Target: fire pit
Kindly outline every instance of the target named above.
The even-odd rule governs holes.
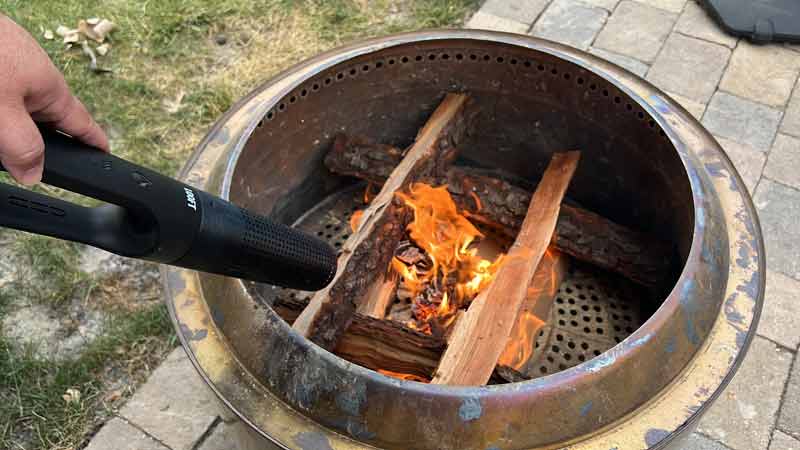
[[[579,51],[533,38],[480,31],[432,31],[373,40],[329,52],[285,72],[237,104],[209,134],[183,172],[185,181],[314,234],[343,249],[338,277],[329,289],[313,295],[165,267],[168,302],[189,356],[223,402],[249,425],[254,435],[285,448],[576,448],[680,448],[680,440],[725,386],[745,354],[763,299],[763,246],[751,200],[730,162],[707,132],[671,99],[634,75]],[[487,381],[462,382],[478,370],[455,370],[471,360],[455,352],[478,298],[495,283],[493,271],[477,294],[436,280],[436,292],[408,294],[409,270],[424,272],[433,252],[405,227],[414,220],[400,199],[415,195],[413,181],[441,187],[480,234],[475,243],[494,242],[510,258],[532,194],[550,186],[554,152],[581,151],[563,200],[556,199],[553,238],[537,263],[520,257],[534,275],[504,291],[520,305],[519,314],[492,306],[505,315],[511,338],[494,346],[503,353],[484,364]],[[404,300],[416,308],[446,311],[439,316],[401,314]]]

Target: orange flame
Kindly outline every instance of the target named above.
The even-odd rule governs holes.
[[[349,221],[349,223],[350,227],[353,232],[356,232],[359,226],[364,213],[364,210],[358,210],[354,211]]]
[[[432,264],[428,270],[420,273],[415,266],[408,266],[398,258],[392,259],[392,266],[402,277],[405,285],[412,293],[415,303],[415,316],[418,322],[424,323],[431,319],[444,319],[445,323],[453,322],[449,316],[469,301],[482,289],[488,285],[501,263],[503,254],[493,262],[480,257],[472,244],[483,235],[457,208],[445,186],[433,187],[423,183],[415,183],[410,188],[408,193],[397,192],[396,194],[414,213],[414,220],[407,226],[411,239],[426,253]],[[433,286],[442,292],[442,297],[438,304],[434,304],[418,301],[416,296],[427,287]]]
[[[378,369],[377,372],[387,376],[403,380],[415,381],[425,383],[430,383],[430,380],[420,376],[413,374],[400,373],[382,369]]]

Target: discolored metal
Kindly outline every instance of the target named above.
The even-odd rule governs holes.
[[[680,106],[639,77],[578,50],[529,37],[481,31],[429,31],[370,40],[325,53],[284,72],[238,103],[210,132],[184,170],[186,181],[289,224],[353,181],[330,175],[321,162],[335,132],[359,133],[401,147],[407,144],[446,91],[469,91],[483,115],[458,164],[492,167],[533,183],[553,151],[578,148],[584,155],[568,194],[571,199],[618,222],[659,235],[675,244],[675,271],[668,285],[646,297],[658,307],[638,329],[608,350],[573,367],[526,382],[483,387],[434,386],[392,379],[343,361],[295,334],[272,310],[254,299],[240,281],[170,268],[163,269],[169,305],[185,347],[195,365],[224,402],[260,434],[286,448],[426,448],[430,449],[543,448],[605,449],[680,448],[678,441],[728,382],[742,358],[754,331],[763,298],[764,250],[752,202],[737,173],[714,139]]]

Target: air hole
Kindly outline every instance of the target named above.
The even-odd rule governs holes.
[[[502,56],[498,56],[496,59],[496,60],[498,63],[502,63],[504,62],[504,58]]]
[[[596,90],[597,88],[596,84],[590,84],[589,88],[591,89],[589,90]]]
[[[559,320],[558,322],[560,326],[565,326],[566,324],[565,320]]]
[[[574,349],[576,346],[574,342],[570,341],[569,341],[567,345],[570,349]]]
[[[582,77],[578,77],[577,79],[577,83],[580,85],[584,84],[584,79]]]
[[[336,76],[337,79],[341,80],[344,76],[344,74],[340,72]]]
[[[598,334],[602,335],[604,334],[604,330],[601,328],[596,328],[597,335]]]
[[[471,60],[475,60],[477,59],[477,55],[473,54],[470,54],[470,58]]]
[[[621,98],[619,96],[615,96],[614,101],[614,102],[618,104],[621,103]]]
[[[577,316],[578,312],[577,314],[577,310],[573,310],[575,309],[571,310],[570,309],[570,314],[574,316]]]
[[[559,341],[563,341],[564,338],[563,335],[559,334],[557,334],[556,339]]]
[[[532,65],[533,64],[529,61],[525,61],[524,64],[524,65],[526,68],[530,68]]]
[[[581,348],[584,350],[588,350],[589,347],[587,343],[583,342],[585,343],[581,343]]]
[[[590,322],[591,320],[592,319],[588,316],[583,316],[582,318],[584,322]]]
[[[601,312],[602,308],[599,306],[596,305],[592,308],[597,312]],[[593,295],[591,298],[592,298],[592,300],[596,301],[598,300],[596,296]]]
[[[625,328],[626,332],[631,333],[633,332],[633,328],[629,326]]]
[[[429,60],[434,60],[436,59],[436,55],[434,54],[430,54],[428,57]]]
[[[570,321],[570,323],[573,327],[577,327],[578,326],[578,322],[574,320]]]
[[[568,367],[564,364],[559,364],[559,369],[562,370],[566,370],[567,368]]]
[[[332,81],[333,80],[329,77],[325,79],[324,82],[325,85],[330,85]]]
[[[614,339],[616,343],[620,343],[621,341],[621,339],[620,338],[615,336]]]
[[[395,60],[392,58],[388,60],[388,64],[390,65],[394,65],[395,64]]]
[[[463,60],[463,55],[459,53],[455,55],[456,59],[460,61],[461,60]]]
[[[586,300],[587,297],[583,294],[579,294],[578,297],[578,298],[582,300]]]
[[[564,304],[562,303],[564,302],[562,298],[558,297],[556,300],[556,303],[560,304]]]
[[[267,115],[267,119],[270,120],[274,117],[274,114],[271,110]]]
[[[628,315],[624,315],[623,318],[626,321],[630,321],[632,320],[630,316]]]
[[[512,58],[509,62],[511,63],[509,64],[516,65],[518,61],[516,60],[518,59]]]
[[[559,309],[558,312],[559,314],[563,315],[565,314],[565,310],[563,309]]]
[[[423,58],[422,55],[418,55],[415,57],[415,61],[422,61]]]
[[[357,73],[356,69],[351,69],[349,72],[351,76],[357,75],[355,74]]]
[[[566,353],[563,356],[565,360],[569,361],[570,359],[571,361],[572,356],[570,354]]]
[[[582,362],[586,361],[585,360],[585,356],[581,355],[578,355],[578,360]]]
[[[593,353],[596,356],[600,356],[601,352],[598,350],[594,350]]]
[[[403,63],[407,63],[409,61],[408,57],[405,56],[401,58],[401,62]]]
[[[365,65],[362,67],[362,71],[364,72],[368,72],[370,69],[369,65]]]
[[[333,245],[337,248],[341,247],[342,244],[339,242],[337,242]]]
[[[377,68],[381,68],[383,66],[383,62],[382,61],[378,61],[377,63],[376,61],[375,67]]]
[[[565,80],[569,80],[571,77],[572,76],[568,73],[565,73],[563,76]]]
[[[603,95],[607,97],[608,95],[609,97],[609,91],[606,89],[605,89],[601,92],[603,92]]]
[[[281,103],[278,108],[279,111],[281,111],[285,110],[286,106],[284,103]]]
[[[585,327],[584,326],[583,331],[588,334],[591,333],[591,329],[587,327]]]
[[[303,89],[300,94],[302,96],[300,97],[304,97],[307,96],[308,92],[308,90],[307,89]]]
[[[545,66],[541,64],[539,65],[537,66],[539,67],[537,67],[539,71],[543,71],[545,70]]]
[[[648,123],[649,127],[653,128],[655,127],[655,123],[654,120],[649,120]]]
[[[575,300],[573,298],[569,298],[568,301],[569,304],[573,304],[573,305],[575,304]]]
[[[257,127],[259,128],[263,126],[263,120],[261,120],[257,123]]]
[[[581,308],[584,311],[588,311],[589,309],[588,305],[582,305]]]
[[[574,291],[572,289],[568,287],[567,289],[566,287],[566,291],[569,295],[570,294]]]
[[[291,104],[295,103],[297,99],[296,96],[292,96],[291,98],[290,96],[289,103]]]
[[[552,351],[556,353],[558,353],[560,352],[560,348],[558,346],[554,345],[551,348]]]
[[[637,115],[639,119],[644,119],[645,116],[643,112],[638,112]]]
[[[318,91],[320,89],[320,85],[318,83],[314,83],[312,86],[312,90],[314,91]]]
[[[601,317],[597,317],[595,318],[596,322],[601,323],[603,323],[603,319]]]
[[[621,327],[620,327],[616,325],[613,327],[616,332],[621,332]]]
[[[550,69],[552,70],[550,71],[552,75],[557,75],[558,73],[558,72],[557,68],[552,68],[554,69]]]
[[[546,358],[548,362],[553,363],[554,363],[554,358],[551,356],[547,356]]]
[[[450,55],[446,53],[441,55],[441,58],[445,60],[448,60],[450,56],[448,56]]]
[[[541,366],[540,368],[540,372],[544,374],[546,374],[548,371],[546,367],[545,366]]]
[[[544,330],[541,330],[539,333],[539,335],[540,337],[544,335]]]

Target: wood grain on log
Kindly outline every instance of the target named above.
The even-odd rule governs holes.
[[[413,182],[425,179],[434,179],[443,175],[445,169],[457,155],[457,146],[470,128],[475,111],[468,107],[469,99],[465,94],[447,94],[417,136],[415,142],[391,173],[380,191],[364,212],[357,231],[350,236],[343,246],[336,276],[328,287],[314,294],[309,304],[292,325],[296,330],[324,348],[332,349],[341,333],[347,328],[359,303],[377,285],[383,284],[390,267],[390,261],[398,242],[402,239],[410,214],[395,197],[395,191],[406,189]]]
[[[553,243],[556,248],[580,260],[619,274],[644,286],[657,287],[669,272],[671,257],[670,247],[655,237],[629,229],[584,209],[564,204],[560,212]],[[469,213],[472,220],[495,229],[514,239],[524,219],[531,196],[530,192],[479,170],[460,166],[453,166],[435,183],[448,185],[448,190],[459,208]],[[387,145],[369,144],[365,138],[350,138],[340,137],[340,143],[326,156],[326,165],[333,172],[366,180],[379,184],[385,181],[384,173],[400,161],[401,150]]]
[[[527,287],[552,238],[555,229],[561,202],[578,164],[580,152],[567,152],[554,155],[532,197],[528,211],[516,239],[502,265],[490,283],[471,303],[466,313],[456,326],[432,382],[437,384],[460,385],[483,385],[488,382],[505,347],[527,293]]]

